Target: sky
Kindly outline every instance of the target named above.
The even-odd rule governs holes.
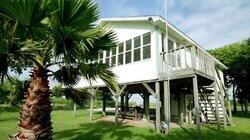
[[[206,49],[211,49],[221,47],[227,44],[242,40],[250,36],[250,0],[167,0],[167,16],[164,15],[165,0],[95,0],[99,3],[101,12],[101,17],[109,17],[132,16],[155,15],[161,15],[168,19],[168,21],[175,25],[178,28],[189,36]]]

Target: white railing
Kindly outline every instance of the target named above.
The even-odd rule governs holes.
[[[213,76],[213,67],[214,61],[213,63],[213,58],[209,55],[203,50],[193,45],[189,45],[189,46],[180,47],[176,49],[169,50],[168,52],[164,52],[160,53],[160,62],[161,60],[160,67],[160,74],[163,75],[169,72],[170,73],[175,71],[178,70],[190,68],[195,68],[193,69],[198,70],[210,76]]]

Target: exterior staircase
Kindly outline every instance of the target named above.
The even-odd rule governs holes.
[[[203,91],[199,93],[199,100],[200,108],[203,118],[202,120],[208,123],[217,123],[216,116],[216,111],[215,96],[213,92],[205,92]],[[218,101],[218,105],[219,115],[220,120],[223,120],[223,110],[222,105],[220,101]]]
[[[204,87],[202,87],[200,88],[199,93],[199,102],[200,108],[202,115],[202,120],[203,122],[212,123],[217,123],[216,114],[216,102],[215,97],[214,86],[212,85]],[[226,91],[221,78],[220,77],[218,71],[215,71],[215,83],[216,87],[218,90],[218,108],[219,120],[221,124],[228,125],[232,125],[231,114],[231,108],[230,103],[227,96]]]

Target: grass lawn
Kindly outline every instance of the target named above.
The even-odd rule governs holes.
[[[87,111],[82,111],[78,110],[77,115],[74,119],[72,116],[72,111],[59,110],[61,111],[53,111],[52,117],[54,132],[53,138],[61,140],[81,140],[85,139],[90,140],[90,139],[101,140],[143,140],[141,139],[150,140],[173,139],[175,140],[186,139],[195,139],[195,126],[188,126],[184,128],[173,129],[170,135],[158,134],[154,133],[154,128],[142,128],[130,126],[122,125],[116,127],[114,123],[112,122],[101,121],[97,119],[93,122],[89,123],[89,119]],[[239,114],[234,116],[233,120],[236,126],[234,127],[228,127],[220,132],[217,131],[216,126],[212,125],[202,125],[202,139],[213,140],[217,139],[220,140],[250,140],[250,116]],[[0,110],[0,140],[4,140],[8,139],[8,134],[13,134],[17,129],[18,115],[17,110],[7,110],[9,111]],[[94,114],[95,119],[96,118],[100,117],[100,114]]]

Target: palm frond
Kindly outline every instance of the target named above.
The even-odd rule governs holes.
[[[106,64],[96,63],[89,63],[91,64],[81,63],[78,68],[81,72],[81,74],[85,79],[90,80],[97,80],[97,78],[99,78],[109,87],[115,91],[118,91],[119,88],[118,85],[116,78],[116,76],[109,68]]]
[[[84,38],[81,33],[94,28],[93,23],[97,20],[99,13],[97,9],[97,5],[92,2],[93,1],[87,0],[53,0],[51,6],[54,12],[49,16],[48,21],[48,25],[50,29],[55,42],[54,53],[58,56],[63,55],[63,58],[66,63],[74,63],[82,60],[82,57],[88,49],[87,48],[92,41],[90,40],[95,40],[97,36],[94,36],[94,38]]]
[[[66,86],[71,86],[77,84],[80,80],[81,77],[80,76],[79,70],[78,69],[73,67],[74,66],[62,66],[60,69],[53,73],[55,74],[53,75],[54,77],[53,79],[58,81],[58,82],[62,83]]]
[[[45,28],[42,28],[41,23],[42,25],[41,21],[46,17],[47,13],[47,9],[49,2],[49,0],[3,0],[5,1],[0,1],[0,17],[2,17],[8,21],[18,22],[18,33],[19,31],[18,37],[26,39],[28,37],[32,35],[34,35],[33,37],[37,36],[42,37],[41,33],[43,33],[43,37],[44,36]]]
[[[81,38],[82,38],[80,43],[79,44],[79,48],[83,48],[86,50],[84,51],[83,51],[81,56],[82,58],[86,58],[89,60],[96,60],[101,51],[109,50],[117,46],[116,36],[114,32],[110,30],[106,30],[105,28],[101,27],[95,27],[97,28],[87,30],[85,31],[80,33]]]
[[[80,90],[74,89],[71,87],[67,88],[65,88],[62,93],[64,94],[67,99],[70,99],[75,103],[81,106],[87,106],[89,103],[91,95],[88,91],[89,90]]]

